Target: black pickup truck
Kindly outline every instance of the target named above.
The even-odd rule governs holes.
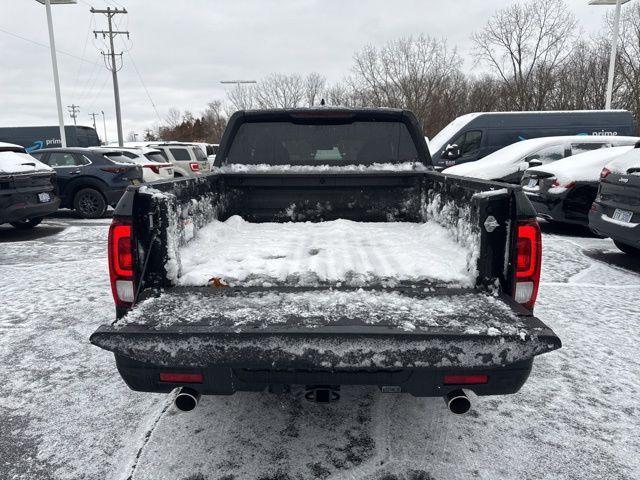
[[[239,391],[287,392],[292,385],[306,387],[306,398],[320,402],[336,401],[343,385],[375,385],[385,392],[444,397],[451,411],[464,414],[471,406],[463,388],[484,396],[517,392],[529,376],[534,356],[560,348],[560,339],[533,314],[540,274],[541,238],[533,208],[518,186],[447,176],[433,171],[425,139],[413,114],[399,109],[319,109],[239,111],[229,120],[212,174],[129,188],[116,209],[109,236],[109,265],[117,319],[97,329],[90,342],[115,354],[117,369],[131,389],[164,393],[180,387],[175,406],[184,411],[194,408],[202,394],[226,395]]]

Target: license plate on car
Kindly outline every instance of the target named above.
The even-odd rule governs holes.
[[[167,168],[167,172],[169,175],[173,175],[173,169],[169,168],[168,170]]]
[[[615,209],[612,218],[619,221],[627,223],[631,222],[632,216],[633,216],[633,212],[625,210],[619,209]]]
[[[530,188],[537,186],[538,180],[533,178],[530,178],[527,185]]]
[[[38,194],[38,199],[40,203],[47,203],[51,201],[51,197],[49,193],[45,192]]]
[[[132,179],[131,181],[133,185],[139,185],[141,183],[140,180],[136,179]]]

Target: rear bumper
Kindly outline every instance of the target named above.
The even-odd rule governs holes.
[[[30,199],[26,200],[22,198],[8,198],[9,205],[0,209],[0,224],[9,222],[13,222],[33,218],[43,217],[56,212],[60,205],[60,199],[51,192],[52,200],[46,203],[36,203]]]
[[[589,214],[589,226],[591,230],[602,236],[610,238],[640,249],[640,224],[632,224],[624,225],[616,221],[609,218],[605,213],[603,207],[596,202],[594,208]]]
[[[408,393],[417,397],[431,397],[444,396],[450,391],[462,388],[471,390],[478,395],[501,395],[515,393],[524,385],[531,371],[533,359],[522,361],[508,366],[470,370],[447,368],[420,368],[364,369],[353,370],[343,369],[308,370],[300,369],[263,369],[216,367],[197,368],[161,367],[136,361],[115,354],[118,371],[131,390],[146,392],[167,393],[175,388],[187,386],[204,395],[230,395],[239,391],[283,391],[288,387],[294,385],[365,385],[378,386],[383,392]],[[463,374],[469,372],[488,375],[487,384],[469,385],[445,385],[443,376],[451,374]],[[196,384],[164,383],[160,381],[160,372],[199,373],[203,375],[203,382]]]

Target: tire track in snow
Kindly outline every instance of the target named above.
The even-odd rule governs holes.
[[[127,469],[128,473],[125,473],[124,480],[133,480],[138,464],[144,450],[157,426],[167,411],[172,405],[176,397],[176,393],[174,390],[167,398],[164,405],[151,424],[145,431],[142,437],[142,443],[138,448],[135,456],[131,464]]]

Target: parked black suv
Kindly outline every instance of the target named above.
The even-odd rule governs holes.
[[[41,222],[43,217],[56,211],[60,203],[60,199],[55,194],[54,172],[26,153],[25,149],[16,145],[0,143],[0,224],[9,223],[17,228],[24,229],[33,228]]]
[[[99,218],[103,216],[108,206],[115,206],[128,186],[142,183],[142,170],[140,166],[114,162],[103,155],[104,151],[96,148],[57,148],[37,150],[31,154],[55,170],[58,190],[62,202],[61,207],[75,209],[82,218]]]
[[[602,171],[598,194],[589,214],[589,225],[592,230],[600,235],[612,238],[617,247],[624,252],[633,255],[640,256],[640,144],[633,149],[609,164]]]

